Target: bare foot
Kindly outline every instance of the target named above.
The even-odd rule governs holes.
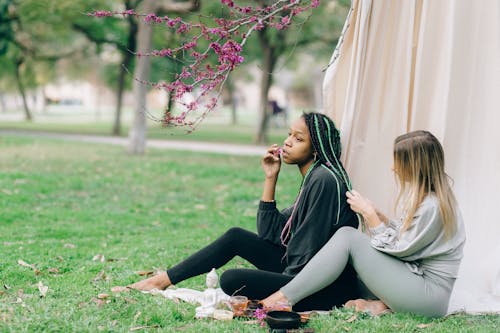
[[[142,281],[137,282],[126,287],[126,288],[131,289],[142,291],[150,291],[154,289],[164,290],[172,284],[166,272],[164,271]]]
[[[373,316],[378,316],[391,310],[386,304],[379,300],[373,300],[357,299],[355,300],[351,300],[346,303],[344,307],[347,308],[355,308],[355,311],[360,312],[369,312]]]
[[[125,292],[129,292],[130,290],[130,288],[122,286],[115,286],[111,288],[111,292],[116,293]]]
[[[292,307],[289,302],[285,295],[280,291],[278,291],[264,299],[260,301],[260,302],[267,311],[276,310],[287,311],[291,311]]]

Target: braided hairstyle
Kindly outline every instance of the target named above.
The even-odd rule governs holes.
[[[325,168],[336,178],[338,204],[336,221],[334,221],[334,226],[340,222],[341,198],[340,184],[344,183],[349,191],[352,189],[351,183],[347,174],[340,160],[341,152],[340,134],[338,130],[335,126],[332,120],[323,114],[313,112],[311,113],[303,113],[303,117],[308,128],[313,148],[315,152],[315,164],[321,163],[321,167]],[[302,190],[302,184],[301,189],[295,203],[292,213],[283,228],[280,237],[282,245],[286,246],[290,237],[292,222],[297,204],[301,198]],[[307,173],[303,181],[307,178]]]
[[[325,115],[320,113],[313,112],[309,113],[303,113],[303,117],[309,130],[312,144],[318,160],[332,172],[338,181],[344,182],[346,186],[350,191],[352,187],[349,177],[340,160],[341,154],[341,148],[340,133],[331,119]]]

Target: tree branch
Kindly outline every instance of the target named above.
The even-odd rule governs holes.
[[[106,38],[93,35],[86,27],[78,23],[74,22],[72,24],[72,28],[76,31],[80,32],[81,33],[89,40],[97,44],[111,44],[115,46],[122,51],[127,51],[126,47],[119,42],[119,41]]]

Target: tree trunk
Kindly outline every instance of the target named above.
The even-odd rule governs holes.
[[[20,68],[24,61],[23,59],[19,59],[16,61],[15,68],[15,75],[18,87],[19,93],[21,94],[26,121],[32,121],[32,114],[29,108],[27,101],[25,89],[23,84],[22,81],[20,70]]]
[[[262,60],[262,73],[260,89],[260,94],[259,117],[256,136],[254,141],[258,144],[262,144],[267,143],[267,134],[269,115],[269,106],[268,95],[272,82],[272,75],[276,62],[275,48],[270,46],[265,36],[265,32],[261,30],[259,33],[260,40],[263,53]]]
[[[129,135],[129,141],[128,152],[134,154],[144,154],[145,150],[147,129],[145,116],[147,108],[146,101],[148,86],[138,81],[148,81],[150,76],[151,62],[151,58],[147,56],[142,56],[138,58],[134,74],[135,80],[133,89],[135,102],[133,123]],[[141,52],[148,52],[152,46],[152,28],[150,24],[141,23],[138,25],[137,50]],[[155,9],[155,0],[144,0],[141,11],[145,13],[152,13]]]
[[[133,154],[143,154],[145,150],[147,129],[146,126],[146,102],[147,86],[137,81],[143,80],[148,81],[151,67],[151,62],[150,57],[143,56],[138,58],[134,74],[135,80],[133,89],[135,98],[134,117],[133,123],[129,135],[129,142],[128,151]],[[183,13],[194,10],[199,9],[199,0],[194,0],[182,2],[177,2],[172,0],[156,3],[159,1],[151,0],[143,0],[140,12],[145,13],[152,13],[157,11],[162,12],[170,12]],[[148,24],[141,23],[138,25],[137,42],[137,50],[143,52],[147,52],[151,50],[152,44],[152,27]]]
[[[1,90],[0,93],[0,104],[2,111],[2,113],[6,113],[7,111],[7,107],[4,94]]]
[[[167,92],[167,98],[165,108],[165,112],[168,112],[173,113],[175,105],[174,101],[174,93],[171,93]]]
[[[125,88],[125,82],[127,71],[131,64],[134,56],[132,52],[135,52],[136,48],[137,40],[137,32],[138,26],[135,20],[132,16],[128,17],[129,28],[126,49],[121,51],[122,55],[122,64],[119,70],[120,70],[118,80],[116,96],[116,109],[114,123],[112,133],[113,135],[118,136],[121,134],[121,120],[123,95]],[[129,8],[128,4],[126,8]]]

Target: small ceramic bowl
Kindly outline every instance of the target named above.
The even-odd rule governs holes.
[[[299,327],[301,323],[301,318],[299,314],[295,312],[285,311],[271,311],[267,313],[265,320],[271,329],[294,329]]]

